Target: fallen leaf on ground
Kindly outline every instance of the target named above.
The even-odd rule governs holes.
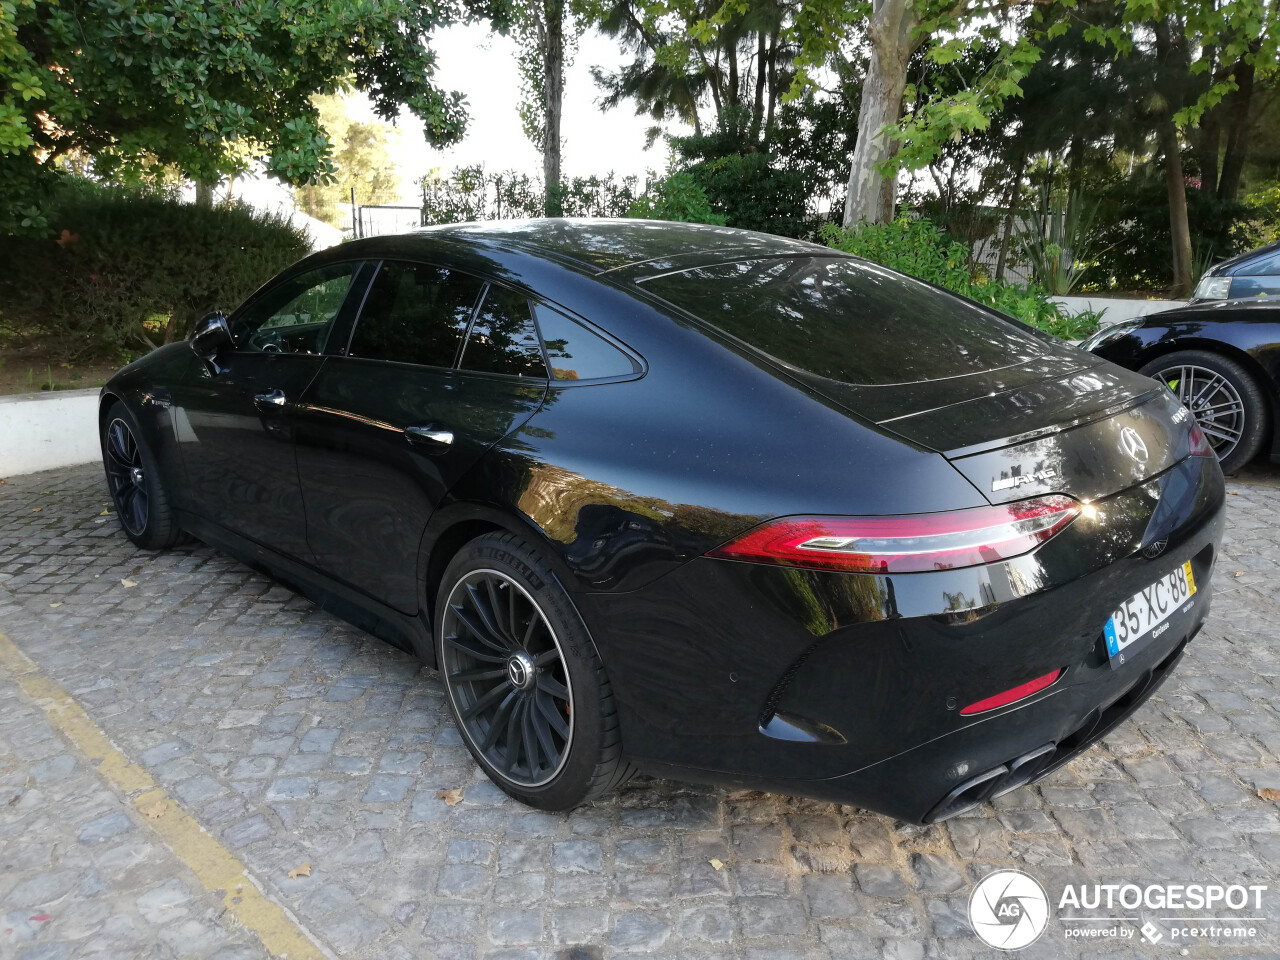
[[[123,587],[130,588],[138,586],[138,582],[130,579],[123,579],[120,581]]]
[[[1280,801],[1280,789],[1268,788],[1265,788],[1258,790],[1259,797],[1265,800],[1276,801]]]
[[[33,512],[42,512],[42,508],[36,507],[38,508],[33,508]]]
[[[57,603],[53,603],[49,604],[50,608],[56,608],[62,606],[61,602],[55,602]]]
[[[105,510],[101,511],[100,516],[107,516],[110,514],[110,510],[104,509]]]
[[[44,913],[40,913],[30,917],[29,920],[33,922],[44,922],[51,919],[51,915]]]
[[[1239,577],[1243,576],[1245,571],[1238,571],[1234,572],[1234,577]]]
[[[155,803],[141,808],[140,811],[147,819],[157,819],[163,816],[168,810],[168,804],[164,801],[159,801]]]
[[[708,861],[716,871],[720,871],[724,869],[725,865],[722,861],[717,858],[712,858]]]
[[[462,800],[462,789],[449,789],[447,790],[440,790],[436,792],[436,797],[444,800],[447,805],[452,806],[458,805]]]
[[[289,879],[296,879],[302,877],[309,877],[311,874],[311,866],[309,862],[304,862],[288,872]]]
[[[325,681],[325,677],[321,675],[317,675],[315,679],[317,683],[318,682],[323,682]]]

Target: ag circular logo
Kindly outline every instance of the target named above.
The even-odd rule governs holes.
[[[1029,875],[1018,871],[1004,870],[990,874],[978,883],[970,897],[968,910],[971,924],[978,937],[987,945],[1006,951],[1020,950],[1035,942],[1043,933],[1047,925],[1049,910],[1048,897],[1043,887]]]

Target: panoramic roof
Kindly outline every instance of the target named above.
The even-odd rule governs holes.
[[[744,256],[812,255],[821,251],[830,256],[834,251],[808,243],[757,232],[709,225],[622,218],[566,218],[495,221],[434,226],[414,232],[439,236],[463,236],[476,241],[492,241],[546,254],[554,258],[571,261],[600,273],[647,261],[664,260],[695,254]]]

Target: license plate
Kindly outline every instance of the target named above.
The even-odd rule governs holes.
[[[1137,648],[1159,636],[1169,628],[1166,622],[1176,612],[1189,610],[1196,588],[1190,562],[1187,561],[1120,605],[1105,625],[1104,632],[1110,663],[1113,669],[1124,665],[1127,657],[1137,652]]]

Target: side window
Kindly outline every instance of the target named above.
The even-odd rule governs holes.
[[[360,267],[360,261],[332,264],[300,274],[270,289],[240,312],[232,324],[232,334],[237,350],[244,352],[269,352],[315,354],[323,352],[328,333],[347,296],[353,280]]]
[[[523,295],[496,285],[490,285],[472,326],[460,365],[461,369],[544,379],[547,375],[528,299]]]
[[[562,381],[584,380],[631,375],[638,372],[637,365],[629,356],[602,338],[558,311],[541,304],[536,304],[535,311],[553,378]]]
[[[383,263],[368,293],[350,343],[349,356],[441,367],[452,366],[483,285],[482,281],[439,267],[417,263],[389,261]]]

